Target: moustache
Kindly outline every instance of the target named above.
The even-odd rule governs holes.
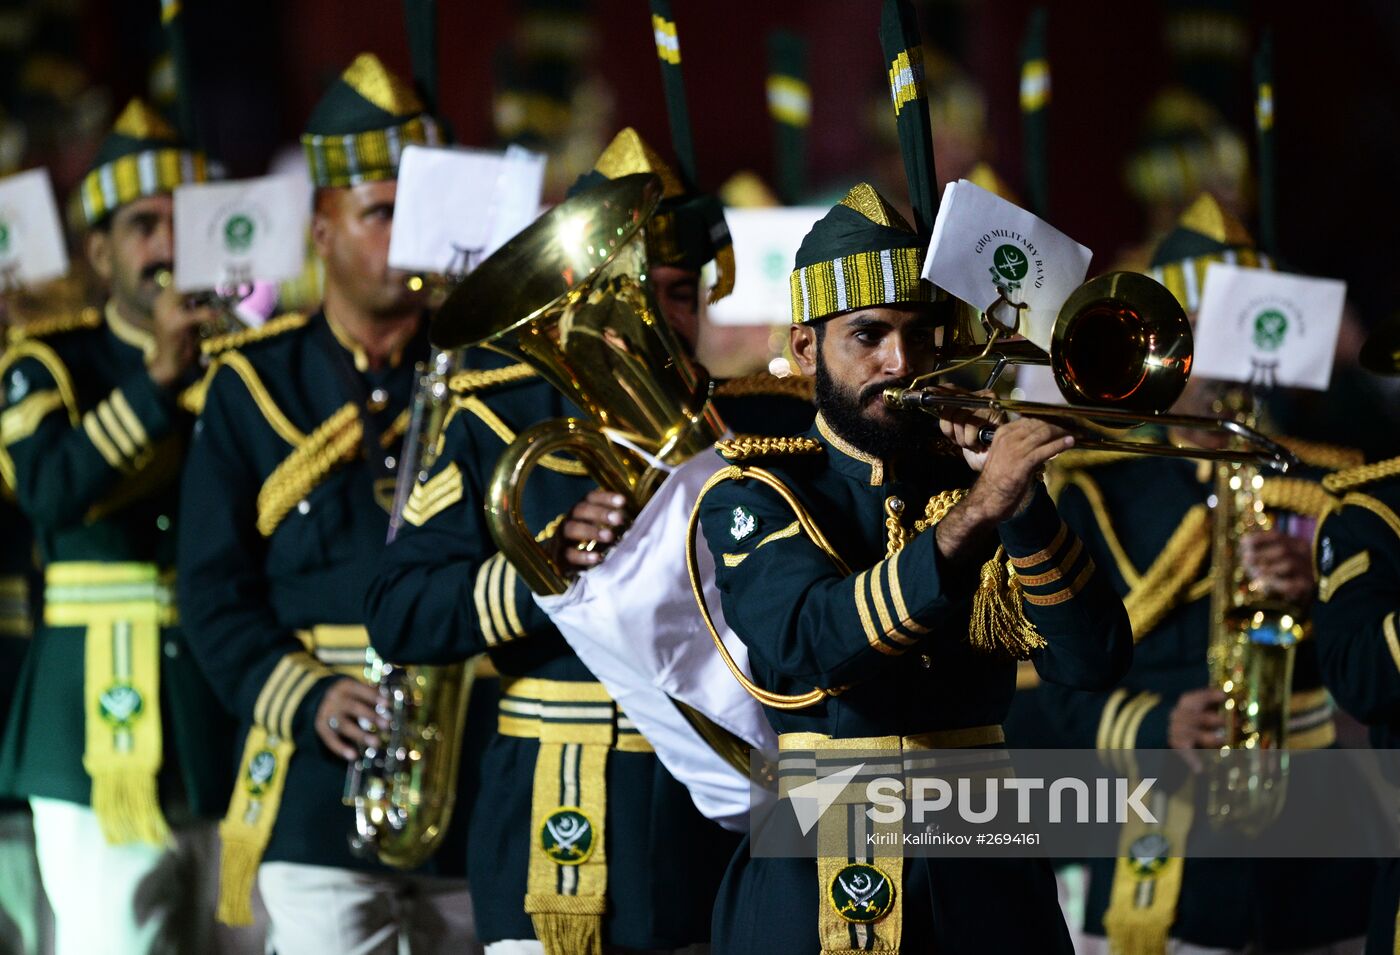
[[[865,405],[874,398],[883,396],[883,392],[890,388],[900,388],[907,387],[914,379],[914,375],[906,375],[869,385],[863,388],[858,395],[859,404]]]

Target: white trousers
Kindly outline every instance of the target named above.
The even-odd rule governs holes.
[[[1338,942],[1314,948],[1292,950],[1286,953],[1276,953],[1276,955],[1363,955],[1365,947],[1365,938],[1357,938]],[[1240,950],[1223,948],[1197,946],[1175,939],[1168,939],[1165,955],[1250,955],[1255,949]],[[1076,939],[1076,955],[1110,955],[1106,938],[1099,936],[1084,935]]]
[[[368,873],[323,866],[273,862],[259,866],[258,883],[270,917],[269,944],[278,955],[469,955],[480,955],[482,950],[476,939],[470,898],[465,881],[400,874]]]
[[[264,950],[260,928],[230,929],[215,926],[218,872],[218,840],[216,823],[201,823],[172,829],[172,844],[165,848],[144,844],[108,845],[91,808],[64,801],[36,798],[31,801],[38,864],[55,920],[54,954],[59,955],[181,955],[197,952],[218,955],[256,955]]]
[[[0,952],[22,955],[46,955],[51,951],[52,919],[47,900],[42,892],[30,813],[19,810],[0,814]]]

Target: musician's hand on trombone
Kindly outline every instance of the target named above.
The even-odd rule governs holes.
[[[570,511],[555,536],[556,550],[562,566],[570,573],[576,573],[600,563],[607,549],[615,543],[630,520],[626,508],[627,498],[620,494],[599,488],[592,491]]]
[[[157,385],[166,388],[173,386],[195,367],[200,354],[198,328],[217,319],[213,308],[206,306],[192,306],[185,296],[168,287],[160,293],[155,302],[153,331],[154,347],[146,362],[149,375]]]

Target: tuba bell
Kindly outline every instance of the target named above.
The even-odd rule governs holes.
[[[562,594],[568,585],[563,572],[520,517],[523,490],[530,471],[547,457],[561,451],[575,458],[601,486],[625,495],[634,512],[646,502],[670,469],[721,438],[725,427],[710,403],[710,380],[688,356],[658,308],[648,282],[645,228],[662,197],[661,179],[651,174],[633,174],[608,181],[563,202],[507,243],[461,282],[434,318],[430,338],[439,349],[481,345],[528,364],[581,411],[580,417],[543,422],[525,430],[505,449],[488,487],[487,516],[493,539],[529,587],[538,594]]]

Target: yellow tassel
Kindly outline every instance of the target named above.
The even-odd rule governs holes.
[[[231,838],[228,823],[219,826],[222,844],[221,851],[219,895],[216,916],[220,923],[231,926],[252,925],[254,920],[251,902],[254,885],[264,846],[261,841]]]
[[[531,917],[537,939],[541,942],[545,955],[602,955],[602,917],[606,900],[597,896],[569,896],[528,894],[525,901],[525,910]]]
[[[155,774],[142,768],[134,770],[112,770],[99,772],[92,776],[91,804],[107,842],[114,845],[141,842],[162,846],[169,842],[169,831],[160,808]]]
[[[968,639],[974,648],[984,652],[1005,654],[1017,659],[1027,659],[1033,650],[1046,646],[1046,640],[1025,617],[1019,580],[1008,571],[1006,551],[999,546],[994,557],[982,566],[979,586],[973,597]]]

